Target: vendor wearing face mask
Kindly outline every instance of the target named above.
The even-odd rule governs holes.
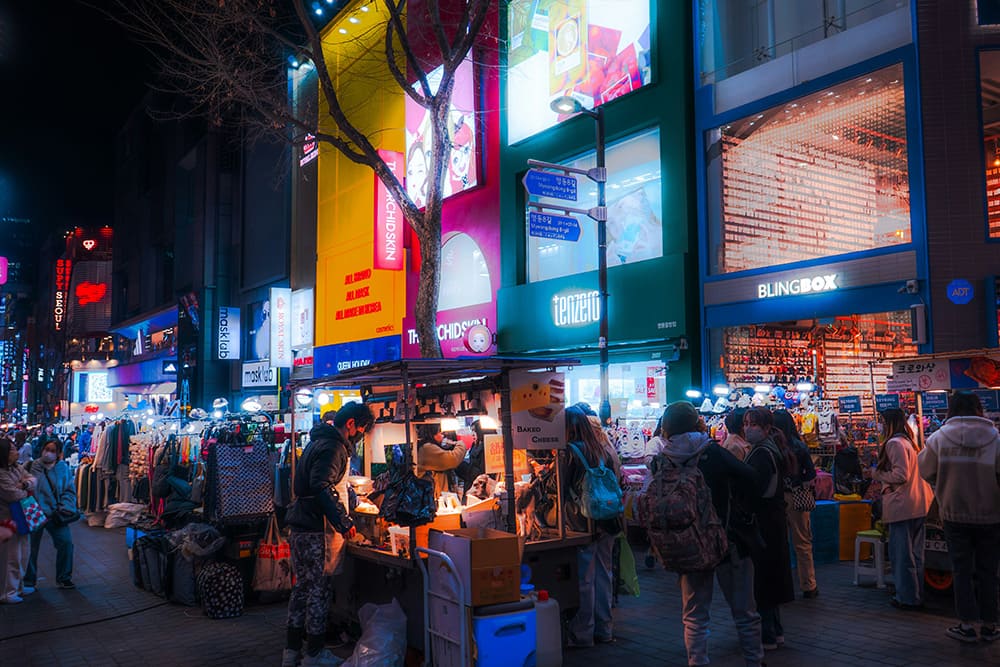
[[[374,421],[370,408],[362,403],[347,403],[336,413],[328,412],[323,415],[322,422],[310,431],[310,440],[295,471],[294,488],[296,499],[287,511],[286,521],[291,527],[291,559],[296,581],[289,601],[286,648],[283,653],[282,667],[295,667],[305,643],[305,654],[300,664],[304,667],[338,664],[332,653],[324,647],[328,613],[333,587],[332,576],[338,572],[347,540],[357,534],[348,509],[348,478],[351,455]]]
[[[77,500],[74,480],[68,464],[59,457],[62,449],[59,439],[52,437],[43,445],[40,459],[33,462],[30,471],[37,481],[35,496],[48,519],[43,528],[30,534],[30,553],[24,580],[24,586],[34,588],[37,577],[37,561],[44,531],[48,532],[57,551],[56,564],[56,586],[61,589],[75,589],[72,577],[74,548],[69,524],[79,516],[77,512]]]

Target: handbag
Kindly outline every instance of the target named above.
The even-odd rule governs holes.
[[[292,590],[293,578],[289,542],[283,538],[279,531],[276,517],[272,513],[264,538],[259,542],[252,585],[253,590],[260,592],[279,592]]]
[[[48,520],[39,503],[34,497],[29,495],[25,498],[13,502],[9,504],[9,510],[13,521],[17,529],[18,535],[25,535],[34,532],[43,526]]]
[[[73,523],[81,518],[81,513],[75,508],[69,508],[63,507],[61,503],[57,503],[56,509],[53,517],[51,517],[57,524],[66,525]],[[54,495],[59,495],[49,476],[48,470],[43,469],[43,473]]]
[[[286,507],[291,504],[292,497],[291,490],[291,474],[292,468],[290,464],[287,460],[288,449],[286,448],[282,453],[279,461],[275,464],[274,471],[274,505],[278,507]],[[294,446],[290,444],[289,447]]]
[[[433,521],[436,515],[436,504],[434,500],[434,481],[427,476],[419,478],[415,475],[409,448],[396,446],[393,455],[393,462],[387,487],[382,491],[377,491],[369,496],[384,495],[380,505],[380,516],[390,522],[406,527],[424,525]]]
[[[814,486],[811,484],[803,484],[793,488],[791,491],[792,509],[801,512],[808,512],[813,511],[816,507],[816,499]]]

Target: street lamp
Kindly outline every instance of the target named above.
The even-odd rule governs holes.
[[[610,423],[611,413],[609,394],[608,304],[607,259],[607,226],[606,215],[597,221],[598,243],[598,267],[600,310],[598,347],[600,356],[600,383],[601,403],[599,411],[601,422],[606,425]],[[579,100],[570,96],[560,96],[551,102],[550,107],[553,111],[563,114],[580,113],[588,116],[595,121],[596,131],[596,166],[599,173],[605,174],[605,177],[597,181],[597,205],[600,210],[606,210],[606,192],[605,129],[603,107],[599,106],[595,109],[589,109],[583,106]]]

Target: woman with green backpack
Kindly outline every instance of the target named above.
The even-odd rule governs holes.
[[[589,414],[594,411],[585,404],[578,404],[565,409],[567,447],[563,452],[565,473],[563,477],[564,520],[567,530],[579,532],[594,532],[594,541],[578,550],[580,608],[569,624],[568,647],[588,647],[598,643],[613,643],[612,603],[614,588],[612,553],[616,536],[623,531],[623,513],[620,484],[620,461],[616,451],[599,425],[592,422]]]

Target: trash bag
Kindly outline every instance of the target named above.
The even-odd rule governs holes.
[[[225,545],[226,539],[212,525],[194,523],[169,533],[168,538],[172,546],[186,559],[190,561],[206,558],[213,555]]]
[[[359,618],[362,628],[362,636],[358,641],[352,654],[343,664],[344,667],[403,667],[407,646],[407,618],[395,597],[391,603],[383,605],[365,604],[359,611]]]
[[[130,503],[117,503],[109,506],[107,516],[104,525],[105,529],[110,529],[124,527],[137,523],[145,510],[146,506],[142,504]]]
[[[408,448],[396,446],[388,484],[384,490],[374,492],[369,498],[383,495],[380,506],[380,516],[387,521],[406,527],[424,525],[433,521],[436,515],[436,504],[434,498],[434,482],[429,477],[419,478],[414,474],[412,460]]]

